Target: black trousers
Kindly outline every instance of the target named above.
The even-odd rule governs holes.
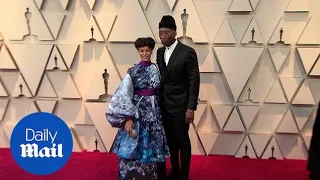
[[[185,123],[185,112],[181,113],[173,114],[167,112],[165,108],[162,108],[162,119],[166,135],[170,153],[170,159],[172,168],[171,173],[175,174],[179,174],[182,179],[188,179],[191,157],[191,145],[189,135],[189,128],[190,124]],[[179,152],[180,154],[180,162],[179,159]]]

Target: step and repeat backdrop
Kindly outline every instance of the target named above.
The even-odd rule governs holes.
[[[180,41],[194,48],[197,52],[201,74],[201,86],[199,98],[199,104],[194,123],[189,133],[192,141],[192,153],[199,155],[229,155],[241,158],[282,159],[306,159],[318,103],[320,96],[320,45],[320,0],[314,0],[9,0],[0,0],[0,148],[9,148],[11,132],[18,121],[25,116],[34,112],[50,112],[62,118],[69,126],[74,138],[73,152],[100,150],[108,153],[118,129],[111,128],[105,117],[108,101],[117,88],[128,68],[141,61],[133,44],[138,37],[153,37],[157,42],[153,57],[154,63],[156,49],[161,46],[158,35],[158,23],[163,15],[170,14],[175,17],[177,25],[177,36]]]

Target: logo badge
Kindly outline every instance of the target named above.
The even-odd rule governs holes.
[[[58,117],[52,114],[43,112],[39,112],[28,115],[18,122],[11,135],[10,142],[10,147],[13,157],[19,166],[26,171],[32,174],[39,175],[49,175],[61,169],[68,161],[71,155],[73,147],[73,138],[70,129],[64,121]]]

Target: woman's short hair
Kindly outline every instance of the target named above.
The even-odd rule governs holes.
[[[153,38],[149,37],[144,37],[142,38],[138,38],[135,42],[134,44],[136,49],[140,49],[139,48],[147,46],[148,47],[152,49],[153,50],[155,46],[155,42]]]

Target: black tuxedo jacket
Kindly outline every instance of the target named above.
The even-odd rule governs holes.
[[[185,113],[187,109],[196,110],[198,102],[199,89],[200,85],[200,76],[197,55],[194,49],[178,41],[178,42],[174,50],[169,59],[168,65],[165,64],[164,57],[165,47],[162,47],[157,50],[157,64],[159,68],[161,75],[160,100],[162,108],[166,108],[169,113]]]
[[[320,102],[317,104],[319,105],[318,108],[315,120],[313,127],[313,131],[309,149],[309,153],[307,169],[312,173],[314,173],[318,175],[320,175],[319,169],[320,165]]]

